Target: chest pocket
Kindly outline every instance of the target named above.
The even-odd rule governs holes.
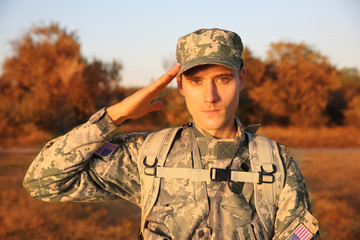
[[[161,186],[162,186],[160,191],[159,200],[158,200],[160,205],[174,205],[176,204],[195,201],[195,189],[194,182],[192,182],[187,179],[161,179]]]
[[[196,185],[197,183],[188,179],[170,178],[162,178],[160,184],[161,185],[159,197],[158,202],[161,206],[175,205],[187,202],[191,202],[196,201],[195,193]],[[165,166],[169,167],[182,168],[192,168],[192,154],[188,153],[183,158],[179,160],[179,158],[175,158],[170,154],[166,162]]]
[[[236,230],[235,234],[238,240],[265,240],[269,239],[265,230],[264,230],[260,220],[256,221],[254,221],[242,227],[236,228]]]

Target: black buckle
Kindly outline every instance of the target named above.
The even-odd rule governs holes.
[[[259,173],[259,183],[257,184],[268,183],[274,183],[275,181],[275,176],[273,175],[276,171],[276,168],[273,164],[273,171],[271,172],[266,172],[263,168],[263,166],[261,166],[261,171]],[[264,180],[264,176],[271,176],[271,181]]]
[[[223,169],[215,168],[211,168],[210,173],[210,179],[213,181],[231,181],[231,170],[229,169]]]
[[[145,157],[143,161],[144,166],[145,166],[144,170],[144,174],[150,176],[156,176],[156,165],[158,161],[157,160],[156,158],[153,164],[151,164],[151,165],[146,162],[147,158]]]

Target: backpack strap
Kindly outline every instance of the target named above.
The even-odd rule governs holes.
[[[172,128],[162,130],[158,132],[151,133],[145,140],[139,152],[137,160],[141,184],[141,207],[142,211],[141,222],[141,232],[145,231],[144,230],[146,221],[145,220],[152,208],[155,204],[159,192],[160,182],[160,178],[155,177],[155,172],[157,167],[165,165],[164,164],[167,156],[173,141],[177,133],[182,127]]]
[[[273,175],[275,181],[271,182],[264,182],[261,184],[254,183],[254,202],[259,217],[264,227],[269,234],[272,234],[279,197],[281,191],[285,180],[285,173],[283,165],[276,142],[265,137],[246,132],[249,140],[249,153],[252,172],[259,171],[266,175]]]
[[[264,183],[271,183],[275,181],[274,175],[270,172],[265,172],[264,170],[259,172],[249,172],[239,171],[228,169],[215,168],[207,169],[180,168],[178,168],[157,166],[155,171],[152,173],[158,178],[173,178],[188,179],[191,181],[207,181],[205,182],[214,181],[221,181],[244,182],[261,184]]]

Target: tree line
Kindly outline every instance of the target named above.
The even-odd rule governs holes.
[[[121,86],[121,76],[122,64],[117,61],[105,63],[99,59],[88,60],[82,56],[78,37],[75,32],[69,32],[55,23],[43,26],[34,26],[21,38],[12,42],[14,55],[5,59],[0,78],[0,136],[19,136],[39,130],[55,134],[60,134],[85,121],[98,109],[120,101],[137,90],[136,88],[126,88]],[[245,125],[252,123],[273,124],[284,126],[292,125],[306,127],[320,126],[349,125],[360,127],[360,75],[358,70],[354,68],[337,69],[336,66],[331,65],[325,56],[304,43],[279,42],[271,44],[265,60],[257,58],[247,47],[243,54],[247,75],[246,87],[240,95],[240,102],[237,114]],[[158,96],[166,102],[165,111],[155,112],[137,121],[144,125],[164,127],[182,124],[190,120],[182,97],[175,88],[167,88]]]

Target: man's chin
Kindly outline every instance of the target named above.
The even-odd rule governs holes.
[[[195,121],[196,125],[197,124],[206,131],[217,131],[222,129],[223,127],[223,122],[218,120],[209,120],[205,121]]]

